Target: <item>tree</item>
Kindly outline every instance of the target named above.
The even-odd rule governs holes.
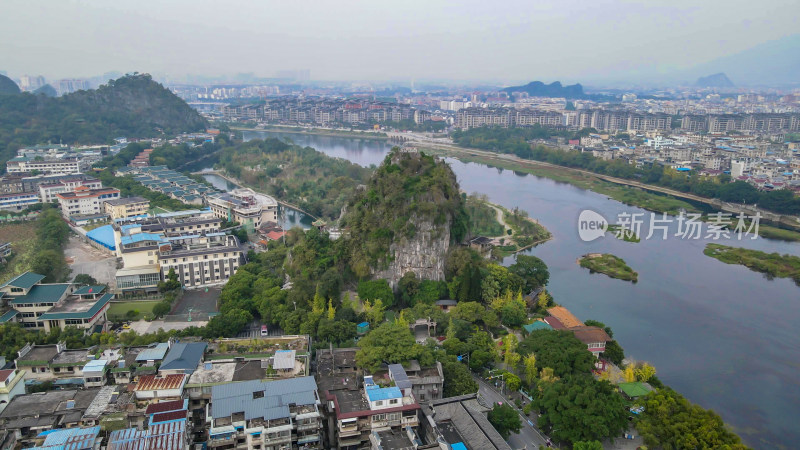
[[[336,309],[334,305],[333,307],[333,300],[329,298],[328,302],[327,317],[330,320],[334,320],[336,316]]]
[[[543,386],[541,397],[533,399],[537,407],[544,412],[539,420],[539,427],[546,430],[557,440],[572,442],[603,439],[619,435],[628,425],[626,409],[622,398],[610,383],[603,381],[597,381],[589,375],[576,375]]]
[[[521,420],[519,415],[512,407],[507,404],[500,405],[495,405],[492,410],[488,412],[488,419],[493,426],[504,439],[508,439],[511,432],[515,433],[519,433],[521,426]]]
[[[376,299],[373,305],[369,300],[364,301],[364,311],[366,314],[371,326],[375,327],[383,323],[385,315],[385,309],[383,303],[381,299]]]
[[[407,328],[393,322],[386,322],[371,331],[358,342],[359,349],[356,354],[356,362],[358,366],[372,372],[377,371],[383,363],[403,363],[419,357],[422,349],[420,345],[416,343],[411,331]]]
[[[51,283],[61,281],[69,271],[68,267],[60,250],[50,249],[44,249],[39,251],[34,257],[31,263],[31,271],[45,276],[44,282]]]
[[[613,337],[613,332],[611,328],[607,326],[603,323],[595,320],[589,319],[583,322],[587,326],[596,326],[596,327],[604,329],[609,336],[609,337]]]
[[[442,362],[442,367],[444,378],[444,384],[443,393],[444,397],[464,395],[477,392],[478,390],[478,384],[473,378],[469,370],[465,364],[451,359]]]
[[[595,440],[593,441],[578,441],[573,444],[573,450],[603,450],[603,446],[601,442]]]
[[[720,416],[711,410],[706,410],[699,406],[691,403],[679,394],[668,387],[649,394],[643,399],[645,408],[636,425],[648,446],[661,448],[668,450],[687,448],[719,448],[736,450],[748,448],[741,444],[740,438],[726,427]]]
[[[514,392],[519,391],[522,385],[521,379],[515,374],[507,371],[504,375],[504,380],[509,390]]]
[[[632,364],[628,364],[625,368],[622,373],[623,374],[623,378],[625,382],[634,382],[636,381],[636,377],[635,370]]]
[[[394,295],[388,281],[384,279],[377,279],[379,280],[364,281],[358,282],[357,291],[359,297],[362,301],[371,300],[369,301],[381,300],[383,305],[390,308],[394,302]]]
[[[607,341],[604,352],[602,353],[603,357],[614,364],[618,366],[621,364],[624,359],[624,352],[622,348],[616,340],[612,340],[608,342]]]
[[[319,321],[316,335],[317,339],[323,342],[340,343],[350,341],[350,343],[357,333],[357,328],[355,323],[344,321],[339,321],[328,319],[323,319]]]
[[[528,385],[533,385],[534,382],[538,373],[536,366],[536,355],[532,353],[524,358],[525,377]]]
[[[549,279],[549,272],[545,263],[540,259],[534,256],[518,254],[516,258],[516,263],[509,267],[510,272],[519,276],[524,281],[523,291],[527,293],[532,291],[539,287],[546,285]]]
[[[561,330],[533,330],[519,345],[517,351],[524,356],[532,353],[536,354],[536,367],[541,370],[546,367],[552,368],[556,377],[563,377],[570,374],[587,374],[591,372],[595,361],[591,353],[586,350],[586,345],[577,340],[572,332]]]
[[[544,288],[539,294],[537,300],[537,305],[539,309],[543,311],[546,310],[550,300],[547,292]]]
[[[165,292],[175,290],[180,288],[181,286],[178,276],[175,271],[173,267],[170,267],[167,275],[167,279],[163,282],[159,283],[159,292]]]
[[[646,382],[650,380],[656,373],[656,369],[652,366],[644,362],[639,368],[635,370],[636,377],[640,382]]]
[[[74,280],[73,278],[73,283],[83,285],[97,285],[97,280],[91,276],[87,274],[82,273],[75,276]]]

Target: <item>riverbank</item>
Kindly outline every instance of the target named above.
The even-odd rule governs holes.
[[[638,243],[642,240],[640,238],[633,230],[625,229],[620,225],[612,224],[608,226],[607,232],[611,233],[618,239],[625,241],[625,242]]]
[[[230,127],[231,130],[238,131],[250,131],[254,132],[263,131],[298,134],[316,135],[338,137],[353,137],[367,139],[384,140],[388,140],[389,136],[382,132],[351,130],[345,130],[326,128],[312,128],[297,126],[283,125],[270,125],[260,128],[234,127]]]
[[[792,278],[794,282],[800,286],[800,257],[786,254],[771,253],[710,243],[705,246],[704,254],[727,264],[736,264],[745,266],[751,270],[765,274],[769,278]]]
[[[626,281],[631,281],[635,283],[638,281],[638,274],[620,258],[610,254],[591,253],[583,256],[579,260],[579,265],[592,271],[602,273],[610,277]]]

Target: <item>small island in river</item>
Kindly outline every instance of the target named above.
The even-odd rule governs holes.
[[[742,265],[754,271],[763,273],[769,278],[792,278],[796,284],[800,285],[800,257],[786,254],[782,255],[778,253],[768,253],[760,251],[709,243],[704,250],[704,254],[727,264],[737,264]]]
[[[579,265],[588,269],[592,272],[597,272],[602,273],[610,277],[627,281],[638,282],[638,273],[626,264],[625,261],[618,257],[610,254],[590,253],[579,258]]]

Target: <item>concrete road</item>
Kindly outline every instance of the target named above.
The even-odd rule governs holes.
[[[541,446],[546,446],[546,439],[541,435],[539,431],[528,422],[528,418],[511,402],[502,396],[495,387],[481,379],[475,378],[479,385],[479,394],[489,408],[498,402],[502,402],[512,407],[520,414],[521,418],[522,426],[518,434],[511,434],[507,440],[510,446],[514,449],[524,449],[526,450],[537,449]]]

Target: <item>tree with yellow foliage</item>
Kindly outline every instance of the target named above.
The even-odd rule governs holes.
[[[330,321],[335,319],[336,308],[333,306],[332,299],[329,298],[328,305],[327,313],[327,317]]]
[[[537,373],[536,364],[536,358],[535,354],[531,353],[524,359],[525,375],[526,380],[530,386],[533,384],[536,378]]]
[[[637,370],[636,368],[635,374],[637,379],[642,382],[646,382],[650,380],[656,373],[656,369],[648,363],[643,363]]]
[[[540,309],[544,310],[546,309],[549,302],[547,291],[543,289],[538,296],[537,300],[537,304]]]
[[[637,380],[636,373],[634,368],[633,365],[629,364],[623,371],[623,377],[626,383],[627,382],[633,382]]]

